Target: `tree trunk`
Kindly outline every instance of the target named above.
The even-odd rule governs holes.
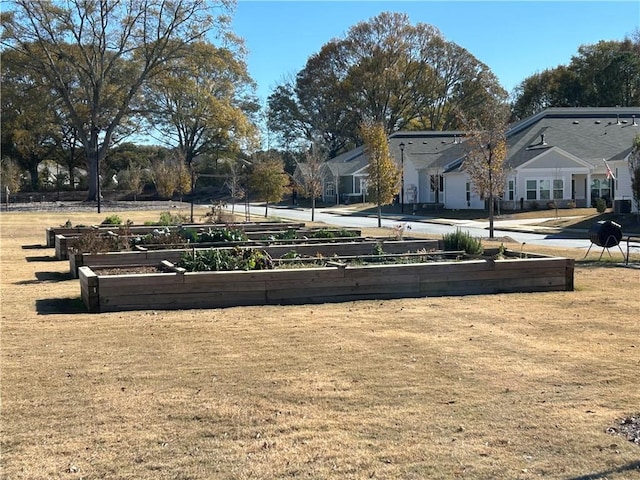
[[[312,205],[311,220],[313,223],[315,216],[315,203],[316,201],[314,196],[312,199]]]
[[[264,217],[267,218],[268,216],[268,204],[269,206],[268,202],[265,202],[265,213]]]
[[[494,197],[492,193],[490,193],[489,198],[489,238],[494,238]]]
[[[30,165],[29,169],[28,169],[30,176],[30,182],[32,191],[37,191],[38,189],[38,166],[37,164],[35,165]]]
[[[381,206],[379,202],[377,205],[377,214],[378,224],[378,228],[381,228]]]

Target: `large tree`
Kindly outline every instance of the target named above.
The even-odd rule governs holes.
[[[562,65],[536,73],[525,79],[515,88],[512,114],[515,119],[525,118],[549,107],[594,107],[619,106],[635,106],[640,104],[640,29],[630,37],[622,41],[601,41],[595,44],[581,46],[567,65]]]
[[[55,112],[56,98],[37,73],[28,68],[26,58],[21,52],[9,51],[2,55],[1,84],[2,127],[2,154],[11,158],[30,175],[30,185],[32,190],[38,190],[38,167],[45,160],[53,155],[59,142],[59,126]]]
[[[234,154],[244,147],[255,144],[256,129],[251,117],[259,108],[254,95],[255,85],[248,73],[242,54],[242,48],[233,49],[225,47],[217,47],[207,42],[196,42],[190,46],[186,56],[168,63],[164,72],[151,81],[144,94],[149,107],[151,124],[159,134],[159,140],[179,149],[189,168],[196,157],[209,154]]]
[[[381,207],[392,203],[394,198],[398,192],[400,177],[400,172],[389,152],[389,147],[386,133],[383,125],[378,122],[364,122],[360,127],[360,133],[364,142],[364,152],[368,160],[367,176],[367,191],[369,199],[377,205],[377,209],[378,227],[381,227]]]
[[[41,75],[48,85],[61,99],[69,120],[76,130],[89,162],[89,198],[97,198],[97,167],[100,159],[104,158],[114,134],[136,115],[143,84],[162,71],[167,62],[184,56],[187,45],[202,38],[215,27],[223,27],[228,19],[223,15],[215,17],[216,9],[226,10],[232,4],[231,0],[136,0],[120,1],[98,0],[62,0],[35,2],[28,0],[12,0],[10,9],[2,15],[3,31],[2,41],[4,48],[20,51],[27,59],[29,68]]]
[[[488,67],[477,60],[466,50],[444,39],[436,27],[421,23],[412,26],[407,15],[399,13],[383,13],[367,21],[353,26],[344,38],[331,40],[319,52],[310,57],[305,67],[292,79],[278,86],[269,98],[270,130],[281,133],[286,142],[303,139],[309,142],[315,137],[322,139],[331,157],[344,150],[362,143],[358,128],[362,120],[381,123],[387,135],[399,129],[454,129],[460,124],[455,113],[462,108],[471,119],[481,111],[504,99],[506,94]]]

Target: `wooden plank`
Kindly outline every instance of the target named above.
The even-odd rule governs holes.
[[[79,271],[81,294],[82,301],[90,312],[100,312],[100,294],[98,276],[87,267],[81,267]]]

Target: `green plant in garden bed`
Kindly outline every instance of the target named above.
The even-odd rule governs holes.
[[[310,238],[325,238],[348,237],[354,237],[358,236],[357,233],[346,229],[341,229],[337,231],[324,228],[318,230],[307,235]]]
[[[245,232],[239,229],[223,227],[223,228],[209,229],[203,232],[198,232],[197,241],[198,243],[217,242],[233,242],[246,241],[248,238]]]
[[[298,237],[297,230],[295,229],[287,229],[272,235],[267,239],[272,240],[286,240],[297,239]]]
[[[274,268],[273,262],[270,256],[264,250],[236,247],[232,249],[211,249],[186,252],[182,255],[177,265],[191,272],[206,271],[260,270],[270,269]]]
[[[185,243],[185,240],[181,233],[177,231],[166,228],[157,229],[150,233],[134,237],[131,237],[130,242],[131,246],[138,245],[165,245]]]
[[[456,231],[448,234],[443,235],[444,250],[463,250],[470,255],[481,255],[484,251],[481,240],[480,238],[471,236],[468,232],[456,229]]]

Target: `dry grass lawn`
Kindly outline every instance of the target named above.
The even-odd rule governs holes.
[[[377,479],[640,479],[640,446],[605,431],[620,418],[640,413],[640,270],[593,262],[576,266],[574,292],[431,298],[285,307],[247,307],[216,310],[154,311],[87,315],[79,301],[79,284],[68,276],[69,263],[53,261],[53,249],[22,248],[44,243],[46,226],[58,226],[70,218],[73,223],[98,223],[106,216],[93,213],[4,213],[0,214],[2,283],[1,377],[1,479],[247,479],[252,478]],[[137,221],[157,219],[159,212],[124,212],[119,215]],[[555,252],[578,258],[582,251]]]

